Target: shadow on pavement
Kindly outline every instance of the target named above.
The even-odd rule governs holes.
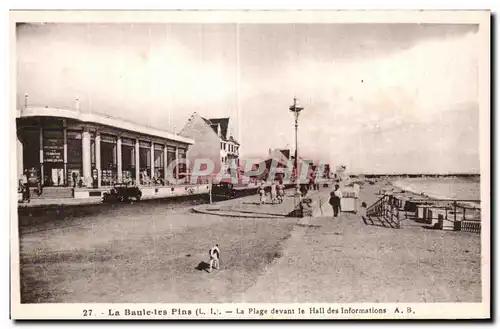
[[[393,228],[397,228],[396,224],[377,216],[377,218],[376,216],[377,221],[375,221],[369,216],[362,216],[362,219],[365,225],[376,226],[380,227]]]
[[[435,230],[439,230],[440,228],[438,223],[433,224],[435,225],[427,225],[421,226],[425,229]]]
[[[204,270],[208,272],[209,267],[210,267],[209,263],[203,261],[199,263],[195,269],[199,270],[197,271],[202,271]]]

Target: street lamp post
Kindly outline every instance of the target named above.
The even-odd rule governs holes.
[[[303,110],[303,107],[300,107],[298,103],[296,98],[294,98],[294,102],[292,106],[289,107],[289,110],[294,113],[295,121],[295,168],[296,190],[296,195],[300,195],[300,182],[299,177],[298,156],[298,120],[300,112]]]

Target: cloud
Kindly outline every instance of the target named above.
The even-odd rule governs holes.
[[[166,129],[176,124],[178,130],[193,111],[209,117],[230,116],[235,120],[239,93],[241,109],[242,151],[251,154],[266,154],[269,147],[294,146],[293,119],[287,108],[297,96],[305,108],[300,117],[299,139],[301,153],[332,162],[350,163],[359,170],[382,169],[399,171],[416,165],[407,159],[424,159],[422,170],[440,169],[431,161],[436,152],[427,146],[437,140],[443,164],[457,169],[478,166],[477,148],[478,128],[469,119],[477,114],[477,57],[478,41],[474,26],[422,25],[287,25],[243,25],[240,31],[240,67],[236,61],[235,25],[207,26],[192,24],[156,25],[116,25],[52,24],[41,26],[24,25],[18,32],[18,100],[21,105],[24,92],[30,94],[30,103],[60,107],[72,107],[76,96],[80,97],[82,108]],[[236,80],[239,71],[241,79],[238,91]],[[462,150],[467,158],[458,154]]]

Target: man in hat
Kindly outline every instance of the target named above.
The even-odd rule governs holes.
[[[338,217],[338,214],[341,209],[341,203],[342,193],[338,184],[336,184],[333,191],[330,194],[330,198],[329,203],[332,205],[333,209],[334,217]]]

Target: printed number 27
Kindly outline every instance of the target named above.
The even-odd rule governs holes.
[[[88,310],[83,310],[83,316],[91,316],[92,314],[92,310],[90,309]]]

